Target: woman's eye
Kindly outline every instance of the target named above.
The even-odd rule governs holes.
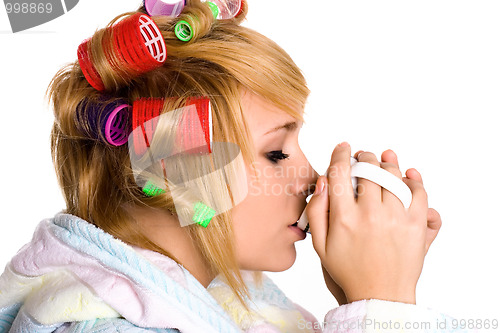
[[[281,160],[285,159],[289,157],[289,154],[285,154],[280,150],[276,151],[272,151],[266,154],[267,158],[273,163],[277,164],[279,160]]]

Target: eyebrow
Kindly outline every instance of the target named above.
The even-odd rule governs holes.
[[[271,133],[275,132],[279,130],[284,129],[287,131],[291,131],[295,130],[298,126],[298,124],[295,120],[294,122],[288,122],[282,125],[276,127],[263,134],[263,135],[267,135]]]

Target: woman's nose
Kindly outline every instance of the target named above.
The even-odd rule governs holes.
[[[318,174],[309,162],[301,149],[300,151],[300,170],[303,172],[299,172],[297,179],[297,193],[302,193],[307,196],[314,192],[316,182],[320,175]]]

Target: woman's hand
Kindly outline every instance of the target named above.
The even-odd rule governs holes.
[[[358,179],[358,199],[354,197],[350,176],[350,146],[339,145],[334,150],[328,172],[328,179],[323,176],[318,179],[318,190],[309,203],[306,212],[309,220],[314,248],[320,257],[323,266],[332,279],[345,293],[348,302],[373,298],[411,303],[415,303],[415,288],[422,269],[424,257],[430,245],[437,234],[441,221],[436,211],[427,209],[427,197],[420,176],[416,170],[410,169],[403,180],[412,191],[413,199],[410,209],[405,209],[397,197],[379,186],[365,179]],[[395,154],[389,151],[383,154],[381,164],[372,153],[357,153],[358,161],[367,162],[381,167],[402,178]],[[428,232],[427,216],[430,216],[431,226]],[[323,184],[324,190],[318,194]]]
[[[439,213],[435,210],[429,207],[428,211],[427,224],[426,251],[426,254],[433,241],[437,235],[441,226],[441,219]],[[344,292],[340,286],[335,282],[326,270],[322,264],[322,271],[326,286],[331,293],[335,298],[340,306],[348,303],[347,298]],[[419,173],[407,172],[407,174],[410,173],[421,180]],[[407,177],[411,179],[411,176]]]
[[[436,237],[441,227],[442,223],[440,215],[436,210],[432,208],[428,208],[427,215],[426,247],[426,255],[432,243]],[[398,168],[399,166],[396,154],[392,150],[388,150],[382,153],[381,160],[384,163],[388,163],[392,164]],[[408,169],[405,174],[408,179],[412,179],[423,184],[422,178],[420,174],[417,170],[413,169]],[[357,157],[363,151],[359,151],[353,156]]]
[[[332,279],[328,272],[322,264],[322,270],[324,279],[327,287],[331,293],[335,298],[340,306],[348,303],[347,298],[344,292],[340,286]]]

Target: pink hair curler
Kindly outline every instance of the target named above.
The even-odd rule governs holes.
[[[243,11],[245,4],[245,0],[241,0],[241,4],[240,9],[238,12],[235,17],[237,17],[241,15]]]
[[[156,16],[161,15],[166,16],[177,17],[181,13],[184,8],[185,4],[185,0],[143,0],[143,4],[146,10],[150,16]]]
[[[128,141],[128,136],[130,132],[130,105],[126,104],[121,104],[115,108],[107,118],[105,125],[105,135],[107,142],[115,146],[120,146],[124,144]]]
[[[219,12],[217,17],[216,18],[220,20],[225,20],[232,19],[237,16],[240,12],[242,7],[242,0],[202,0],[202,2],[211,2],[215,4],[218,8]]]
[[[106,59],[111,66],[119,75],[128,79],[135,77],[159,67],[165,62],[167,55],[167,51],[164,39],[158,27],[150,17],[141,13],[137,13],[122,20],[110,28],[110,34],[104,36],[103,41],[103,46]],[[92,56],[88,46],[88,38],[78,47],[78,57],[81,69],[88,82],[96,89],[103,92],[105,88],[101,77],[93,64]]]
[[[80,130],[90,137],[101,141],[105,139],[108,143],[114,146],[120,146],[124,144],[128,141],[128,137],[131,130],[131,107],[122,100],[116,100],[112,102],[108,102],[104,100],[96,102],[91,102],[84,100],[77,106],[76,117],[76,123]]]

